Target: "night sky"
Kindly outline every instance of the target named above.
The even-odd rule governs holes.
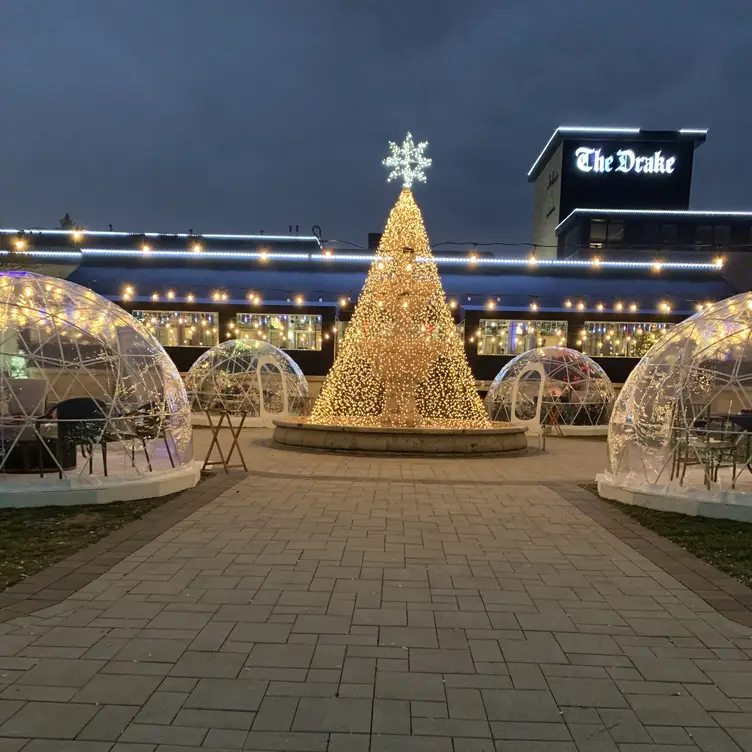
[[[696,208],[752,208],[752,172],[749,151],[752,16],[748,0],[607,0],[189,0],[4,0],[0,9],[1,159],[0,224],[15,227],[54,227],[65,212],[87,227],[141,231],[286,232],[289,224],[299,224],[302,232],[319,223],[325,236],[365,244],[367,231],[379,231],[400,187],[388,183],[381,162],[390,140],[401,141],[407,130],[430,144],[426,154],[434,160],[426,185],[415,188],[431,240],[528,242],[532,235],[532,185],[526,182],[526,172],[558,123],[654,128],[709,127],[708,141],[696,152],[692,205]]]

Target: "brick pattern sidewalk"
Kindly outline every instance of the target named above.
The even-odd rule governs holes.
[[[519,483],[393,480],[262,473],[230,477],[233,485],[124,557],[56,605],[0,623],[0,752],[187,752],[194,749],[371,752],[733,752],[752,750],[752,629],[726,619],[664,569],[582,511],[572,487]]]

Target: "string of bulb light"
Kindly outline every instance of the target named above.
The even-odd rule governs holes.
[[[610,309],[617,314],[626,311],[634,313],[641,307],[635,302],[625,303],[619,300],[608,306],[601,301],[588,308],[586,301],[567,298],[562,303],[561,307],[541,304],[535,299],[528,304],[530,311],[558,311],[562,309],[573,309],[581,312],[591,310],[604,313]],[[174,290],[170,289],[163,293],[154,292],[149,297],[153,303],[164,300],[193,303],[198,302],[234,302],[227,291],[215,291],[205,298],[196,298],[195,294],[190,292],[183,296],[178,295]],[[329,301],[319,298],[318,305],[334,306],[344,309],[352,304],[352,298],[348,296]],[[135,289],[132,285],[125,285],[120,297],[126,301],[134,301]],[[654,310],[670,313],[675,309],[669,301],[662,300],[657,302]],[[501,302],[501,296],[485,301],[482,307],[488,310],[495,310]],[[285,302],[289,304],[293,303],[297,306],[308,304],[303,295],[294,295],[294,297],[288,297]],[[262,298],[254,292],[249,292],[246,297],[250,304],[259,306],[262,302]],[[449,298],[446,302],[449,308],[454,311],[462,307],[455,298]],[[712,301],[694,303],[695,310],[700,311],[712,305]],[[512,311],[520,306],[507,306]],[[481,307],[465,305],[469,309]],[[472,301],[472,296],[468,296],[468,302]]]

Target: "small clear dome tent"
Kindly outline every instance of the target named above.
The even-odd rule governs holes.
[[[61,503],[93,503],[160,496],[196,485],[200,469],[193,459],[189,403],[179,372],[156,339],[123,309],[87,288],[59,279],[21,271],[0,273],[0,505],[10,506]]]
[[[247,426],[272,426],[273,419],[304,415],[309,407],[309,388],[304,375],[295,361],[285,352],[267,342],[259,340],[231,339],[208,350],[193,364],[186,377],[186,385],[194,414],[194,423],[201,423],[201,417],[195,413],[214,413],[227,412],[231,415],[247,413]]]
[[[612,384],[603,369],[589,357],[575,350],[558,346],[547,346],[530,350],[515,357],[505,365],[493,381],[485,399],[486,410],[493,421],[518,423],[530,426],[548,425],[563,435],[605,435],[615,394]]]
[[[609,469],[597,477],[601,493],[609,498],[692,514],[752,519],[752,293],[747,292],[713,304],[673,328],[647,352],[628,378],[616,402],[609,427]]]

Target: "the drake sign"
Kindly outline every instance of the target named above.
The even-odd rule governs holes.
[[[676,156],[666,156],[659,150],[647,155],[639,155],[632,149],[620,149],[613,153],[603,153],[603,149],[582,146],[575,150],[575,165],[580,172],[604,174],[610,173],[672,174],[676,167]]]

